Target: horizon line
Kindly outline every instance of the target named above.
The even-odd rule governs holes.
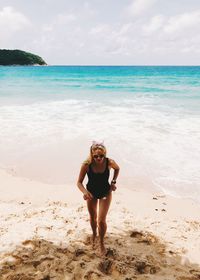
[[[171,64],[154,64],[156,65],[150,64],[143,64],[127,65],[116,65],[108,64],[110,65],[96,64],[48,64],[45,66],[76,66],[81,67],[79,66],[88,67],[92,66],[105,67],[136,67],[144,67],[161,66],[166,67],[170,66],[175,67],[199,67],[200,65],[192,65],[187,64],[189,65]],[[40,66],[44,66],[46,65],[42,65]]]

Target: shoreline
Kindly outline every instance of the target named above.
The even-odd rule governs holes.
[[[138,192],[142,191],[143,192],[148,193],[153,195],[155,193],[159,195],[163,195],[168,196],[175,199],[181,199],[190,201],[200,206],[200,202],[196,199],[196,200],[192,197],[188,197],[187,195],[183,196],[179,194],[173,193],[165,188],[158,185],[153,184],[150,179],[151,178],[146,178],[146,179],[142,181],[140,177],[132,179],[133,178],[128,178],[128,180],[125,176],[123,179],[119,178],[118,182],[120,186],[126,186],[125,188],[129,190],[134,192],[134,191]],[[52,188],[56,186],[62,186],[66,184],[58,182],[55,181],[51,182],[43,180],[40,176],[37,177],[29,175],[25,176],[23,171],[21,175],[17,174],[19,173],[15,170],[15,168],[10,167],[6,167],[0,166],[0,174],[2,170],[5,174],[9,174],[9,176],[17,178],[21,178],[22,180],[26,180],[35,182],[35,183],[40,185],[41,184],[52,186]],[[75,181],[76,179],[73,175],[73,179],[66,183],[67,186],[71,186],[74,182],[75,189],[76,187],[76,183]],[[80,170],[77,170],[77,175],[79,171]]]
[[[76,195],[81,194],[77,186],[76,188],[76,183],[74,180],[74,185],[72,188],[72,183],[71,181],[65,184],[61,183],[51,182],[53,183],[42,181],[38,176],[38,179],[32,178],[28,176],[23,176],[18,175],[14,168],[0,167],[0,180],[5,179],[6,183],[9,187],[11,183],[15,181],[15,178],[19,183],[19,181],[24,182],[23,184],[27,183],[33,184],[39,187],[39,186],[43,186],[50,187],[51,190],[55,189],[55,187],[60,187],[61,190],[64,186],[71,188],[70,189],[74,188],[73,189],[73,191],[78,189],[78,192],[76,191]],[[150,188],[145,187],[145,184],[149,184],[149,181],[144,181],[142,185],[139,180],[134,182],[134,189],[130,184],[130,178],[127,182],[127,180],[122,180],[118,179],[119,185],[118,190],[126,188],[124,189],[130,192],[130,193],[134,192],[145,193],[151,195],[165,196],[174,199],[189,201],[192,203],[197,204],[195,205],[200,206],[199,202],[195,200],[191,197],[181,197],[180,195],[176,195],[166,191],[165,192],[164,188],[153,186],[152,182]],[[62,200],[63,198],[61,195],[60,199]],[[140,183],[140,189],[138,186]],[[73,192],[70,192],[71,196]],[[24,188],[23,191],[25,191]]]
[[[76,186],[54,185],[46,184],[23,178],[16,177],[0,169],[0,177],[1,183],[0,187],[1,193],[0,205],[1,211],[1,224],[0,239],[1,245],[0,260],[0,270],[5,261],[17,264],[20,261],[13,257],[18,252],[25,249],[35,247],[42,250],[38,244],[39,240],[45,248],[47,247],[53,250],[54,245],[60,248],[67,246],[71,248],[69,255],[78,250],[85,250],[76,264],[80,267],[80,263],[86,259],[90,259],[89,267],[95,265],[100,261],[98,254],[92,252],[86,240],[91,233],[86,204],[80,192]],[[165,269],[159,262],[159,257],[153,254],[156,247],[160,250],[165,247],[165,252],[160,258],[164,256],[168,263],[167,253],[171,252],[171,260],[173,264],[170,271],[174,273],[172,267],[176,267],[177,258],[180,258],[179,264],[183,270],[190,266],[196,266],[192,269],[198,272],[200,263],[200,237],[199,233],[200,227],[200,206],[191,200],[174,198],[160,193],[149,193],[143,190],[131,190],[123,186],[119,186],[116,192],[113,192],[113,200],[107,217],[108,227],[106,242],[107,248],[112,248],[119,257],[112,256],[112,260],[115,264],[123,261],[119,256],[124,254],[129,258],[133,253],[139,261],[146,259],[147,255],[154,255],[154,261],[149,262],[156,267],[160,265],[160,269],[156,270],[158,274]],[[113,272],[110,272],[112,277],[115,273],[119,273],[118,279],[124,279],[124,274],[113,268]],[[136,242],[133,247],[125,247],[128,242],[131,234],[135,237],[130,240]],[[20,263],[21,270],[25,270],[26,264],[23,259]],[[91,279],[102,279],[102,270],[99,277]],[[148,251],[143,247],[136,246],[145,246],[149,244]],[[6,278],[8,274],[3,274],[5,279],[12,279]],[[85,272],[81,268],[79,274]],[[39,253],[44,255],[44,250]],[[155,279],[167,279],[160,277]],[[65,279],[58,277],[54,279]],[[139,277],[134,279],[144,279]],[[173,279],[170,275],[168,279]],[[43,279],[34,277],[33,279]]]

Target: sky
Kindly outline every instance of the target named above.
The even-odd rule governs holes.
[[[0,49],[20,49],[40,55],[49,65],[200,65],[200,0],[103,0],[9,0],[0,0]]]

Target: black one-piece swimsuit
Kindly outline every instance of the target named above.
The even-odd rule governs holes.
[[[89,165],[89,169],[87,173],[88,177],[88,182],[86,185],[88,191],[92,194],[94,198],[100,199],[107,196],[110,191],[110,185],[108,181],[109,179],[110,171],[108,167],[108,163],[109,161],[107,157],[106,159],[106,167],[103,173],[95,173],[92,169],[91,164]]]

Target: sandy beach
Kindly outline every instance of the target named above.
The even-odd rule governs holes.
[[[86,205],[76,185],[53,185],[41,183],[24,178],[20,178],[1,169],[0,173],[1,187],[0,216],[1,220],[0,235],[1,250],[0,279],[28,279],[110,279],[162,279],[193,280],[200,279],[200,207],[191,200],[174,198],[160,193],[150,193],[137,189],[132,191],[124,186],[119,185],[117,191],[113,193],[113,199],[107,220],[108,224],[108,229],[105,241],[107,250],[105,257],[100,257],[98,245],[93,250],[90,241],[91,232]]]
[[[155,0],[97,1],[67,1],[1,0],[0,5],[0,226],[0,280],[200,280],[200,174],[199,169],[200,153],[200,56],[200,1],[159,1]],[[98,205],[95,200],[87,201],[93,197],[102,199]]]

